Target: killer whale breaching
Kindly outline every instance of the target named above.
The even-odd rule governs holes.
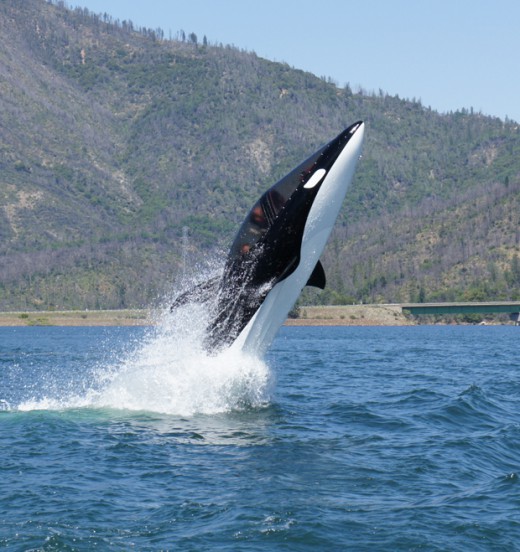
[[[189,302],[203,303],[209,315],[204,334],[204,347],[211,355],[231,346],[258,355],[265,353],[305,286],[313,286],[324,289],[326,280],[324,270],[319,259],[334,225],[361,154],[364,132],[364,122],[358,121],[347,128],[265,192],[254,205],[242,224],[233,242],[222,272],[219,276],[198,285],[178,296],[170,307],[172,311]]]

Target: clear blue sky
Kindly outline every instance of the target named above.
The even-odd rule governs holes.
[[[69,5],[85,7],[97,13],[108,13],[118,20],[130,20],[137,26],[163,29],[166,37],[182,29],[188,34],[194,31],[200,42],[205,34],[211,43],[231,44],[272,60],[285,62],[294,67],[332,78],[341,86],[348,82],[353,89],[380,90],[406,98],[420,98],[423,104],[441,112],[471,107],[486,114],[520,121],[520,0],[258,0],[254,2],[246,0],[69,0]]]

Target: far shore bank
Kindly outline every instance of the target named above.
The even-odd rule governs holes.
[[[146,326],[154,324],[149,310],[138,310],[133,310],[66,311],[36,311],[14,312],[0,312],[0,326],[118,326]]]
[[[303,306],[299,308],[297,317],[287,318],[285,326],[413,326],[423,324],[463,324],[500,325],[513,323],[506,319],[494,318],[471,321],[456,320],[448,317],[444,318],[424,317],[414,317],[408,314],[404,314],[400,305],[384,304],[362,304],[358,305],[332,306]],[[0,327],[47,326],[152,326],[160,322],[162,313],[152,309],[126,309],[128,310],[68,311],[50,311],[0,312]]]
[[[6,327],[21,326],[147,326],[154,325],[158,317],[150,310],[140,309],[130,310],[60,311],[0,312],[0,326]],[[285,324],[291,326],[385,326],[415,325],[414,321],[403,314],[401,308],[395,305],[349,305],[347,306],[306,306],[299,308],[299,318],[288,318]]]

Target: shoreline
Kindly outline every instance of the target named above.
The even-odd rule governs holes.
[[[80,311],[76,310],[66,311],[32,311],[0,312],[0,327],[46,326],[146,326],[153,325],[150,310],[130,309],[128,310],[118,310]]]
[[[484,320],[472,323],[449,320],[421,321],[421,317],[415,317],[408,314],[404,314],[400,305],[390,304],[361,304],[341,306],[303,306],[298,309],[298,316],[294,318],[287,318],[284,326],[417,326],[425,324],[448,325],[503,325],[508,323],[504,320]],[[159,310],[152,309],[123,309],[119,310],[101,310],[35,311],[0,312],[0,327],[51,326],[75,326],[79,327],[98,326],[152,326],[158,324],[163,313]]]
[[[0,312],[0,327],[49,326],[149,326],[156,324],[157,317],[151,309],[129,309],[128,310],[70,311],[32,311]],[[291,326],[391,326],[416,325],[415,321],[404,315],[400,307],[395,305],[349,305],[347,306],[315,306],[299,307],[299,318],[288,318],[284,325]]]

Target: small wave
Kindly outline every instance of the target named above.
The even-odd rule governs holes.
[[[11,406],[10,406],[9,402],[3,399],[0,399],[0,411],[7,411],[11,410]]]
[[[471,384],[471,385],[460,393],[461,398],[462,397],[466,395],[471,396],[478,397],[483,396],[483,391],[481,387],[475,384]]]

